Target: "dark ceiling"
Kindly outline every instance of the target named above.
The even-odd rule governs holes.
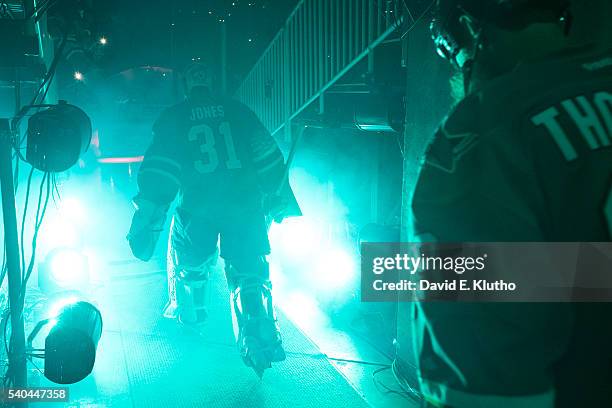
[[[196,57],[213,64],[220,64],[221,46],[221,26],[226,25],[227,38],[229,86],[235,86],[248,71],[283,24],[299,0],[188,0],[174,1],[152,0],[58,0],[49,12],[50,26],[66,26],[65,22],[69,20],[70,32],[76,34],[76,46],[83,45],[85,57],[68,59],[65,63],[64,71],[102,71],[105,76],[133,67],[147,65],[180,68]],[[95,43],[102,35],[109,41],[103,48]]]

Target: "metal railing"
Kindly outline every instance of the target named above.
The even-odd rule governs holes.
[[[236,96],[256,113],[270,132],[274,133],[280,130],[372,50],[400,25],[401,19],[391,0],[301,0],[236,92]]]

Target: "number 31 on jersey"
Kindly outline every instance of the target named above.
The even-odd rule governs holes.
[[[216,145],[215,131],[212,127],[206,124],[200,124],[191,127],[188,136],[188,141],[200,141],[200,151],[203,157],[194,162],[194,166],[197,171],[202,174],[214,172],[219,167],[219,154]],[[242,168],[241,161],[238,159],[230,126],[227,121],[223,121],[219,125],[217,133],[221,135],[225,144],[225,150],[228,156],[225,165],[227,169],[237,169]]]

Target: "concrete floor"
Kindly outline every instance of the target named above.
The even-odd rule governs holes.
[[[403,407],[408,408],[416,408],[420,407],[417,396],[401,388],[394,376],[391,368],[392,360],[377,350],[364,340],[350,335],[343,331],[329,327],[318,329],[311,329],[307,331],[309,337],[327,357],[333,366],[344,376],[372,407],[377,408]]]
[[[416,403],[399,388],[389,369],[390,360],[365,343],[341,331],[325,327],[300,329],[281,312],[279,317],[288,356],[287,360],[267,370],[262,381],[242,363],[234,346],[227,298],[228,294],[223,277],[220,273],[213,280],[210,304],[210,318],[202,333],[195,333],[161,317],[161,311],[166,300],[165,276],[160,264],[115,263],[88,296],[100,307],[104,320],[104,328],[93,373],[80,383],[70,386],[70,404],[31,404],[31,406],[100,407],[314,407],[417,407]],[[30,374],[30,386],[52,386],[33,365]]]

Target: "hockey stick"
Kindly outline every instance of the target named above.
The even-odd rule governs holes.
[[[288,179],[289,175],[289,170],[294,159],[298,144],[302,137],[304,132],[308,125],[302,125],[299,129],[293,142],[292,143],[285,167],[283,175],[276,190],[276,195],[280,195],[284,186]]]

